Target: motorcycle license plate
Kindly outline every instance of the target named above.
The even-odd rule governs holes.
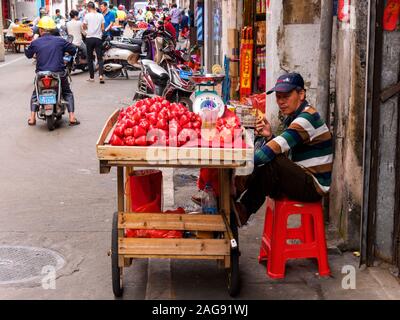
[[[51,94],[47,95],[39,95],[39,104],[44,104],[42,105],[51,104],[56,104],[57,101],[56,96],[55,94]]]
[[[192,72],[181,70],[180,71],[180,77],[185,80],[189,80],[189,77],[192,76]]]

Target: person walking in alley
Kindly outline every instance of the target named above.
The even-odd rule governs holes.
[[[171,17],[171,22],[174,27],[176,31],[176,36],[177,40],[179,38],[179,34],[181,18],[182,14],[180,9],[178,9],[177,4],[174,4],[170,7],[172,8],[170,13]]]
[[[65,19],[64,18],[61,14],[60,11],[60,9],[56,9],[55,12],[55,16],[54,14],[53,19],[57,25],[58,24],[62,22],[60,21]]]
[[[83,5],[79,7],[79,10],[77,7],[77,11],[79,11],[79,19],[82,23],[83,22],[84,16],[85,16],[87,12],[87,8],[85,4],[81,4]]]
[[[84,16],[83,27],[86,31],[86,42],[88,58],[88,64],[90,77],[89,77],[88,81],[93,82],[94,80],[94,50],[96,53],[97,59],[99,67],[99,77],[100,83],[104,83],[103,72],[102,41],[102,37],[104,29],[105,21],[103,15],[97,12],[95,6],[96,5],[92,2],[87,3],[88,13]]]
[[[266,197],[277,198],[286,196],[294,200],[308,202],[318,201],[329,192],[331,181],[331,174],[333,162],[333,155],[332,136],[327,126],[315,108],[307,103],[303,77],[297,73],[289,73],[279,77],[274,88],[267,92],[267,94],[276,93],[276,100],[282,114],[286,116],[283,133],[275,137],[272,132],[270,124],[265,118],[257,122],[256,131],[259,137],[256,141],[254,160],[254,172],[245,179],[239,177],[235,178],[232,206],[237,218],[239,226],[246,224],[248,218],[260,208],[264,202]]]
[[[104,20],[104,35],[107,36],[112,36],[111,33],[111,29],[113,26],[115,22],[115,17],[114,13],[109,10],[107,2],[103,1],[105,2],[101,2],[100,7],[101,13],[103,14]]]

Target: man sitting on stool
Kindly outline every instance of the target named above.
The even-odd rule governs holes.
[[[276,100],[282,114],[286,116],[284,124],[285,129],[281,135],[275,137],[272,133],[270,124],[265,118],[257,122],[256,132],[260,137],[255,141],[262,145],[256,149],[254,157],[254,172],[244,181],[239,176],[235,183],[233,209],[236,215],[239,226],[245,225],[251,214],[255,213],[264,203],[266,196],[273,198],[286,196],[294,200],[308,202],[318,201],[329,192],[333,159],[332,136],[326,124],[314,107],[310,106],[306,99],[306,93],[302,76],[297,73],[289,73],[279,77],[274,88],[267,92],[267,94],[276,93]]]

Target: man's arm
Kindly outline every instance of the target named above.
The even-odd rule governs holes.
[[[105,31],[109,31],[111,29],[115,22],[115,20],[114,15],[111,20],[109,25],[108,26]]]
[[[86,36],[86,32],[84,31],[87,29],[84,28],[85,26],[86,25],[81,22],[80,25],[80,29],[82,36]]]
[[[68,42],[64,40],[64,52],[66,52],[70,54],[71,55],[75,55],[76,51],[77,51],[77,47],[71,43]]]
[[[87,30],[88,26],[88,21],[86,15],[83,17],[82,26],[83,30]]]
[[[26,57],[30,59],[33,58],[33,57],[36,52],[35,44],[34,42],[36,41],[32,41],[30,45],[29,46],[25,48],[24,52]]]
[[[263,146],[255,152],[254,159],[255,165],[259,165],[267,163],[273,160],[276,155],[284,153],[288,151],[295,146],[300,143],[304,142],[310,138],[309,133],[311,129],[312,125],[310,123],[300,116],[292,122],[292,124],[280,135],[274,138],[271,133],[269,142]]]
[[[105,31],[104,27],[105,23],[105,20],[103,15],[101,15],[102,17],[101,29],[103,33]]]

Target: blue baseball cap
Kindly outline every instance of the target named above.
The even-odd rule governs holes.
[[[267,92],[268,95],[274,92],[289,92],[295,89],[304,89],[304,81],[301,75],[297,73],[288,73],[279,77],[275,85],[272,89]]]

